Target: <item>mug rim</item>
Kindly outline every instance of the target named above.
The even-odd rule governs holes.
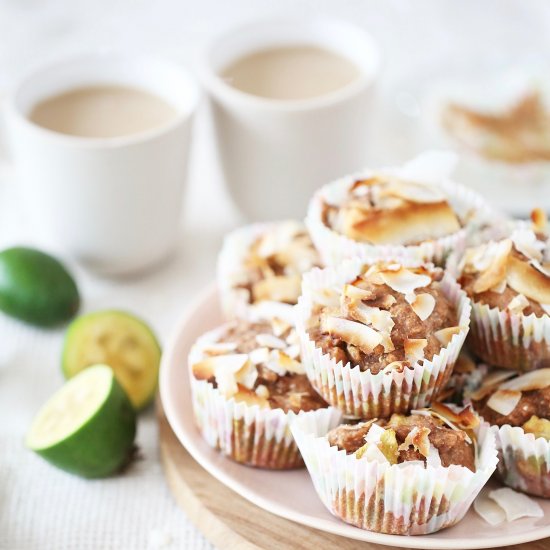
[[[148,142],[166,134],[186,123],[190,122],[198,107],[201,97],[201,88],[195,76],[187,69],[171,59],[156,55],[144,53],[134,54],[119,50],[107,50],[99,52],[87,52],[61,57],[47,63],[43,63],[26,72],[16,83],[7,97],[5,106],[8,117],[12,117],[32,131],[36,132],[46,138],[52,139],[67,146],[89,149],[114,149]],[[186,108],[182,108],[166,100],[176,111],[176,115],[173,120],[147,130],[126,135],[107,137],[90,137],[67,134],[46,128],[32,121],[18,103],[23,89],[31,83],[33,79],[40,79],[49,73],[77,63],[85,63],[88,59],[103,62],[107,65],[113,65],[125,61],[140,61],[149,65],[163,67],[182,79],[190,93]],[[58,93],[62,93],[79,88],[77,85],[62,87]],[[157,97],[161,96],[157,93],[135,83],[135,88],[147,91]],[[44,94],[35,104],[52,95]],[[99,80],[97,84],[106,84]],[[93,86],[93,82],[84,85]],[[130,81],[125,85],[132,86]],[[124,85],[123,83],[112,82],[116,84]]]
[[[367,30],[344,19],[325,17],[310,19],[298,17],[287,17],[285,18],[270,18],[258,20],[235,26],[218,35],[203,49],[200,61],[200,76],[205,88],[217,98],[232,101],[243,106],[255,107],[282,112],[308,111],[333,106],[356,96],[373,85],[380,71],[382,60],[382,54],[378,43]],[[214,68],[211,59],[217,48],[226,41],[238,36],[245,36],[258,31],[259,28],[286,27],[284,26],[301,27],[314,30],[316,27],[335,28],[342,31],[352,32],[364,42],[372,59],[370,71],[365,70],[363,66],[358,66],[360,77],[339,89],[321,95],[303,99],[280,99],[264,97],[245,92],[228,84],[220,75],[219,71]],[[310,44],[314,42],[306,38],[302,41],[281,41],[281,45],[290,44]],[[351,57],[326,44],[325,49],[339,54],[352,61]],[[251,47],[243,54],[261,51],[261,47]],[[322,43],[316,44],[322,47]]]

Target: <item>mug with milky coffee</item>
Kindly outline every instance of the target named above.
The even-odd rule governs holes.
[[[16,174],[29,217],[34,223],[40,244],[70,255],[94,269],[106,273],[124,273],[143,269],[159,261],[169,254],[177,241],[182,192],[185,178],[192,119],[200,93],[195,82],[186,71],[169,62],[151,57],[110,54],[81,56],[36,71],[19,85],[7,104],[9,140],[16,167]]]
[[[214,41],[203,59],[203,77],[210,96],[220,158],[229,189],[240,210],[250,219],[273,219],[292,216],[300,218],[304,216],[308,199],[316,188],[332,179],[360,168],[364,165],[367,148],[367,134],[373,82],[378,71],[379,55],[377,46],[366,32],[348,23],[328,20],[301,21],[293,20],[256,23],[230,32]]]

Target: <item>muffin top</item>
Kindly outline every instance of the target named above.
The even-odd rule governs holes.
[[[540,93],[536,90],[530,90],[514,104],[498,113],[483,112],[451,101],[443,110],[441,119],[442,125],[449,134],[460,143],[482,156],[490,159],[517,164],[541,161],[550,161],[550,113]]]
[[[321,213],[323,222],[328,228],[353,240],[376,245],[411,245],[443,237],[457,232],[463,224],[449,203],[443,190],[437,186],[415,181],[409,181],[390,174],[381,174],[354,181],[345,189],[335,189],[323,195]]]
[[[206,380],[212,384],[228,399],[233,398],[237,401],[243,401],[251,405],[288,411],[314,410],[327,405],[311,386],[299,358],[300,351],[296,331],[287,323],[276,318],[270,321],[253,322],[234,321],[223,326],[215,334],[213,338],[202,338],[195,344],[191,352],[189,362],[193,376],[199,380]]]
[[[235,270],[229,274],[231,286],[243,294],[246,302],[253,304],[266,300],[292,304],[296,304],[301,292],[301,275],[315,266],[321,265],[317,252],[304,225],[294,221],[284,221],[264,225],[265,229],[253,239],[251,243],[247,243],[241,262],[235,263]],[[242,233],[237,231],[228,238],[236,240],[242,238]]]
[[[490,242],[467,250],[459,266],[459,282],[463,288],[473,301],[503,310],[508,310],[513,313],[534,314],[539,317],[550,313],[550,269],[548,240],[543,240],[529,229],[518,229],[509,238]]]
[[[475,450],[473,430],[478,424],[479,420],[469,407],[457,412],[447,406],[435,403],[433,408],[414,411],[409,415],[394,414],[389,420],[372,420],[355,424],[342,424],[331,430],[327,435],[328,443],[359,458],[366,456],[371,461],[394,464],[412,461],[420,461],[433,467],[456,465],[463,466],[475,472]]]
[[[471,395],[471,401],[476,411],[489,423],[498,426],[508,425],[522,427],[525,432],[532,433],[537,437],[543,437],[550,441],[550,368],[536,370],[517,377],[515,372],[505,371],[494,371],[484,381],[480,389]]]
[[[406,267],[398,263],[379,262],[365,268],[357,278],[336,289],[328,288],[314,293],[312,315],[308,323],[308,332],[317,347],[337,361],[359,366],[361,370],[376,374],[381,371],[402,370],[424,359],[432,359],[461,329],[457,325],[457,313],[454,306],[442,291],[441,282],[443,271],[432,266]]]

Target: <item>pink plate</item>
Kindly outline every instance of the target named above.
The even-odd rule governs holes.
[[[166,347],[162,361],[160,377],[160,393],[168,421],[179,440],[199,464],[220,481],[243,497],[260,507],[274,514],[307,526],[345,537],[389,546],[428,549],[472,549],[504,546],[528,542],[550,536],[550,501],[538,500],[545,512],[544,518],[526,518],[492,527],[486,523],[471,509],[458,525],[430,535],[407,537],[381,534],[362,530],[347,524],[330,514],[318,498],[306,470],[283,472],[266,471],[243,466],[223,457],[204,442],[193,424],[190,391],[187,370],[187,356],[191,345],[199,335],[223,322],[215,287],[211,286],[198,298],[178,325]]]

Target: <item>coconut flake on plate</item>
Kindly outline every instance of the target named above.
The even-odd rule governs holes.
[[[506,514],[503,508],[498,505],[494,500],[489,497],[489,489],[484,488],[476,498],[473,505],[474,509],[479,516],[488,523],[493,526],[498,525],[506,520]]]
[[[504,510],[507,521],[513,521],[525,517],[536,517],[534,518],[544,517],[544,513],[541,507],[535,500],[524,494],[513,490],[510,488],[506,487],[494,490],[489,493],[489,497],[499,505]]]

